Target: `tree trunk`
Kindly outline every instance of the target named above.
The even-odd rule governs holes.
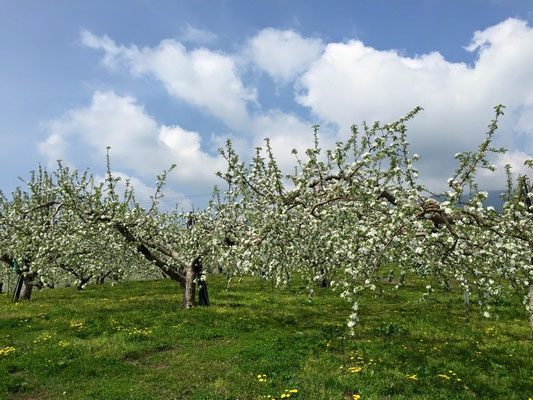
[[[318,286],[322,288],[327,288],[330,286],[330,282],[327,272],[323,267],[320,272],[321,274],[321,278],[318,282]]]
[[[531,283],[529,287],[529,322],[530,328],[531,340],[533,340],[533,283]]]
[[[470,322],[469,315],[469,295],[468,290],[467,288],[463,288],[464,300],[465,313],[465,317],[467,322]]]
[[[323,278],[318,282],[318,286],[321,288],[326,288],[330,287],[330,283],[329,279],[325,278]]]
[[[185,272],[185,282],[181,285],[183,288],[183,299],[182,308],[187,309],[195,307],[195,297],[196,285],[194,281],[195,279],[195,271],[192,265]]]
[[[0,294],[4,293],[3,292],[3,282],[0,282]]]
[[[86,278],[84,278],[80,279],[80,283],[76,286],[77,290],[83,290],[85,286],[90,280],[92,277],[93,276]]]
[[[30,300],[33,288],[32,278],[23,278],[21,291],[20,292],[18,299],[19,301]]]
[[[210,306],[207,286],[207,282],[204,280],[202,280],[202,276],[203,266],[201,256],[197,256],[193,262],[193,267],[195,274],[195,278],[198,285],[198,305],[203,306]]]

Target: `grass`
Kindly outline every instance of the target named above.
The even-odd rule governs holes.
[[[397,291],[387,291],[384,297],[367,294],[360,302],[360,323],[354,337],[348,336],[345,324],[351,306],[329,290],[319,290],[312,304],[307,303],[303,284],[296,283],[284,290],[271,290],[269,283],[248,277],[225,292],[226,284],[220,276],[208,280],[212,307],[180,310],[181,292],[172,281],[128,282],[115,285],[92,285],[82,292],[69,288],[39,291],[30,302],[12,305],[4,295],[0,299],[0,398],[7,399],[264,399],[352,399],[360,395],[360,399],[527,399],[533,396],[533,342],[527,340],[529,333],[525,312],[518,300],[503,298],[495,309],[499,319],[486,320],[474,312],[470,324],[462,316],[462,298],[459,292],[438,292],[429,300],[421,302],[422,286],[407,286]]]

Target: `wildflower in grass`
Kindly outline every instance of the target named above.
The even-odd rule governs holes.
[[[10,353],[15,351],[15,348],[10,346],[2,348],[0,348],[0,356],[6,356]]]
[[[52,338],[52,336],[47,334],[48,335],[45,335],[36,339],[35,339],[33,343],[37,343],[46,341]]]
[[[58,344],[59,346],[65,348],[63,347],[68,347],[70,344],[71,343],[66,341],[61,340]]]
[[[363,369],[360,367],[349,367],[349,371],[352,373],[357,373],[361,371]]]
[[[442,378],[447,379],[448,379],[449,381],[450,377],[444,374],[438,374],[438,376]]]
[[[357,400],[361,399],[361,395],[357,394],[353,394],[353,400]]]
[[[407,375],[407,379],[408,378],[412,380],[418,380],[418,379],[416,374],[412,374],[414,375]]]
[[[258,374],[257,377],[259,382],[266,382],[267,380],[267,375],[265,374]]]
[[[85,328],[84,323],[79,321],[71,321],[70,323],[70,327],[74,329],[81,330]]]
[[[152,330],[148,328],[140,328],[142,329],[136,328],[131,328],[133,329],[128,329],[127,331],[129,335],[140,337],[145,336],[149,336],[152,332]]]

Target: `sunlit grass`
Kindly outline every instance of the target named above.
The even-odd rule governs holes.
[[[0,301],[0,398],[13,399],[33,398],[52,399],[306,399],[527,399],[533,396],[533,342],[529,341],[526,315],[518,301],[503,298],[495,309],[498,319],[487,320],[473,312],[470,324],[463,318],[462,297],[458,291],[439,291],[427,301],[421,302],[422,286],[407,286],[398,291],[386,290],[384,297],[369,293],[360,300],[360,323],[353,338],[349,336],[345,324],[351,307],[330,290],[318,290],[314,302],[309,305],[303,284],[295,283],[285,290],[272,290],[269,282],[249,278],[227,290],[223,277],[213,277],[208,281],[212,307],[180,310],[181,293],[175,283],[168,281],[123,283],[116,286],[89,286],[83,293],[70,288],[38,291],[30,302],[13,305],[3,296]]]

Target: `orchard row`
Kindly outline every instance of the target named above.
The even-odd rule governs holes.
[[[224,272],[229,279],[245,274],[257,275],[283,287],[296,273],[308,282],[309,300],[319,286],[329,286],[354,306],[347,326],[353,331],[358,321],[359,298],[363,291],[383,290],[379,284],[391,269],[398,278],[390,289],[398,290],[408,275],[427,280],[426,297],[438,286],[459,288],[465,301],[465,312],[468,319],[471,295],[475,295],[485,316],[490,317],[492,300],[505,294],[520,296],[528,313],[533,339],[533,187],[525,175],[513,180],[511,168],[507,166],[507,190],[502,211],[483,205],[488,193],[478,190],[476,175],[480,169],[496,169],[490,162],[492,153],[504,153],[505,149],[491,147],[503,107],[495,106],[496,115],[479,149],[456,154],[457,168],[447,184],[450,189],[436,196],[418,181],[417,154],[410,154],[406,125],[422,108],[417,108],[394,123],[352,126],[350,138],[331,149],[321,150],[318,138],[318,126],[314,126],[314,146],[301,155],[294,150],[295,164],[294,173],[284,174],[280,169],[267,139],[249,163],[242,162],[229,141],[220,152],[227,162],[227,171],[217,173],[228,190],[221,192],[216,188],[208,207],[193,214],[175,210],[163,213],[158,206],[169,170],[159,175],[150,207],[141,207],[129,182],[119,185],[119,179],[112,175],[108,156],[106,180],[99,182],[87,172],[73,170],[59,163],[55,171],[48,172],[40,168],[32,173],[26,187],[16,190],[11,197],[0,196],[0,256],[5,265],[4,276],[16,265],[21,277],[20,299],[29,299],[33,287],[75,281],[80,289],[91,280],[102,282],[106,279],[159,274],[174,280],[183,288],[183,308],[195,307],[196,288],[200,287],[200,304],[208,304],[205,276],[214,272]],[[525,163],[533,169],[533,159]]]

